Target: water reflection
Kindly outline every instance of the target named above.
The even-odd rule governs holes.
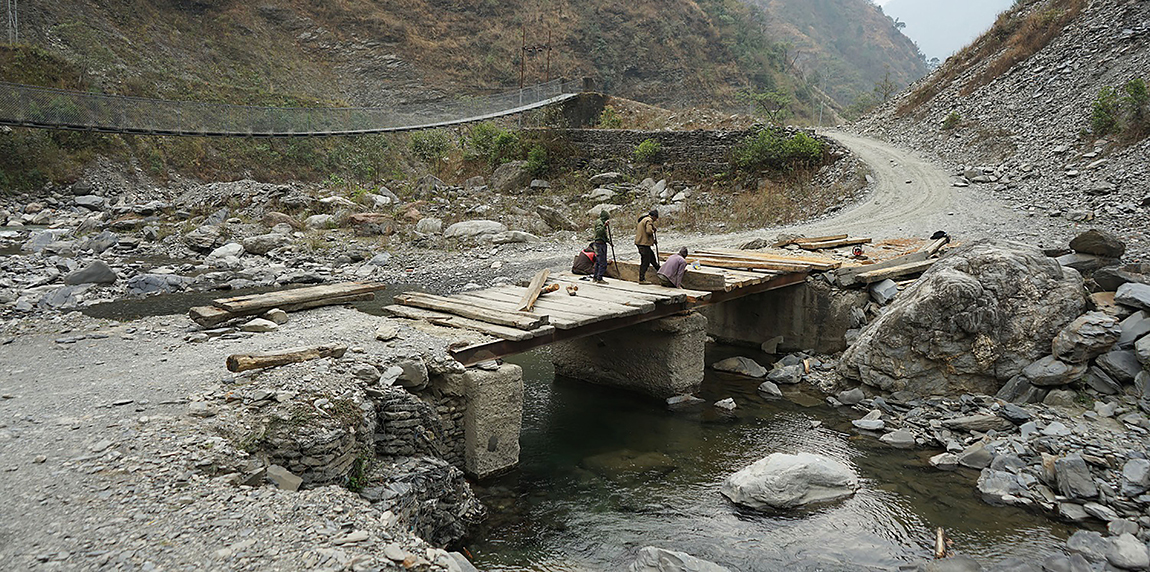
[[[711,407],[671,414],[657,401],[572,380],[556,379],[544,351],[511,359],[525,368],[526,392],[521,464],[515,472],[477,487],[478,494],[491,506],[491,519],[468,547],[480,569],[498,571],[611,570],[624,568],[642,546],[653,545],[690,553],[736,570],[896,570],[902,564],[927,558],[933,553],[933,529],[943,526],[961,551],[989,563],[1007,557],[1046,556],[1070,533],[1059,524],[1020,510],[989,507],[974,497],[975,472],[942,473],[929,467],[924,454],[890,449],[873,439],[849,432],[849,419],[820,403],[818,395],[795,400],[767,400],[756,394],[756,382],[709,373],[700,395],[709,402],[733,396],[739,406],[733,416],[720,415]],[[857,470],[863,487],[853,498],[819,508],[775,514],[738,509],[718,493],[724,477],[772,452],[810,451],[833,457]]]

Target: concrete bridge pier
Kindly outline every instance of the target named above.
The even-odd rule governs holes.
[[[483,478],[498,474],[518,465],[520,448],[519,439],[522,423],[524,385],[522,367],[511,364],[503,364],[493,370],[469,368],[462,372],[448,374],[432,380],[433,401],[441,402],[440,415],[449,421],[444,424],[449,428],[447,438],[452,462],[474,477]]]
[[[637,391],[661,398],[697,391],[703,380],[707,319],[697,312],[684,315],[667,317],[596,335],[550,345],[556,374],[599,384]]]

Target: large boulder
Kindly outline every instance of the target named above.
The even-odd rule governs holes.
[[[1106,231],[1091,229],[1075,237],[1070,243],[1070,247],[1076,252],[1110,258],[1119,258],[1125,253],[1126,245],[1115,235]]]
[[[1150,285],[1131,282],[1122,285],[1117,291],[1115,297],[1115,301],[1119,304],[1132,308],[1150,311]]]
[[[100,260],[95,260],[86,266],[70,273],[64,279],[65,285],[94,284],[113,284],[118,278],[117,273],[113,270],[104,262]]]
[[[505,232],[507,231],[507,227],[499,222],[487,220],[473,220],[455,223],[447,227],[444,231],[443,236],[447,238],[455,238],[459,239],[479,237],[485,235],[493,235]]]
[[[274,232],[271,233],[253,236],[245,238],[242,243],[243,250],[251,254],[260,255],[264,255],[271,251],[285,246],[290,243],[290,238],[286,235]]]
[[[744,357],[731,357],[715,363],[712,366],[715,370],[755,378],[760,378],[766,376],[768,372],[765,368],[752,359]]]
[[[852,496],[859,487],[858,478],[850,468],[841,462],[819,455],[808,453],[789,454],[775,453],[729,476],[721,486],[720,492],[734,503],[756,509],[763,508],[787,509],[818,502],[830,501]]]
[[[648,546],[640,550],[635,560],[628,569],[629,572],[730,572],[728,568],[706,561],[697,558],[685,553]]]
[[[495,170],[491,178],[491,187],[496,191],[505,193],[509,192],[518,191],[528,187],[532,179],[531,173],[527,170],[527,161],[512,161],[502,165]]]
[[[1081,313],[1086,305],[1082,278],[1077,272],[1063,268],[1036,248],[1015,242],[979,242],[960,249],[938,262],[889,306],[888,311],[868,325],[841,358],[838,370],[844,377],[889,391],[908,390],[923,394],[957,395],[965,392],[992,394],[1029,364],[1049,353],[1054,336]]]
[[[1084,363],[1108,351],[1118,340],[1122,330],[1116,318],[1102,312],[1090,312],[1074,320],[1055,337],[1052,344],[1053,355],[1063,361],[1070,363]]]
[[[1069,364],[1053,356],[1048,356],[1036,361],[1024,368],[1021,375],[1033,385],[1041,387],[1050,387],[1066,385],[1080,378],[1087,370],[1087,364]]]

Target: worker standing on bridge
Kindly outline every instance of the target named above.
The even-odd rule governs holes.
[[[595,263],[593,281],[599,283],[606,282],[603,278],[607,269],[607,246],[611,243],[609,231],[609,224],[610,214],[606,209],[602,209],[595,224],[594,231],[593,244],[595,248]]]
[[[659,265],[656,255],[652,248],[656,241],[656,223],[660,217],[657,209],[653,209],[639,218],[637,223],[634,242],[638,249],[640,257],[639,284],[648,284],[645,278],[648,268],[658,269]]]
[[[686,259],[688,255],[688,249],[684,247],[676,253],[669,256],[667,260],[657,271],[657,276],[660,282],[663,286],[681,288],[682,281],[688,266]]]

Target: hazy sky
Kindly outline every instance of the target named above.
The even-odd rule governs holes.
[[[936,57],[943,60],[966,45],[990,28],[999,14],[1013,4],[1013,0],[966,0],[959,2],[952,0],[871,0],[882,7],[885,13],[905,23],[904,34],[917,43],[921,51],[928,59]]]

